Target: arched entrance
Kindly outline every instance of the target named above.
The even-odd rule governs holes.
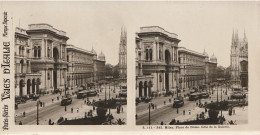
[[[59,52],[57,48],[55,46],[53,49],[53,57],[55,62],[54,66],[53,75],[53,83],[54,89],[57,89],[57,65],[59,57]]]
[[[148,96],[151,97],[151,91],[152,83],[153,82],[149,81],[148,88]]]
[[[169,65],[171,60],[171,56],[169,51],[167,50],[165,50],[165,61],[166,65],[165,80],[165,88],[167,93],[169,90],[169,67],[170,69]]]
[[[31,94],[30,91],[31,82],[29,78],[27,81],[27,93],[28,95]]]
[[[36,93],[39,94],[39,90],[40,80],[38,77],[37,82],[36,89]]]
[[[36,82],[34,78],[32,81],[32,93],[35,94],[35,90]]]
[[[147,97],[147,81],[145,81],[144,84],[144,96]]]
[[[24,79],[20,80],[19,85],[19,95],[22,96],[23,96],[23,90],[24,84],[24,80],[22,80]]]
[[[139,82],[139,97],[142,97],[142,93],[143,83],[142,82],[143,81]]]

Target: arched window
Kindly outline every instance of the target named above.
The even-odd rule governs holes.
[[[159,60],[163,59],[162,58],[162,51],[163,50],[159,49]]]
[[[29,71],[29,66],[30,68],[29,64],[29,60],[27,60],[27,64],[26,68],[27,72],[26,70],[27,74]]]
[[[36,59],[37,55],[37,50],[38,50],[36,46],[34,46],[34,56]]]
[[[20,45],[19,48],[19,56],[21,56],[22,47]]]
[[[22,48],[21,53],[23,57],[24,55],[24,47],[22,45]]]
[[[146,50],[146,60],[148,60],[149,54],[147,53],[149,53],[147,48]]]
[[[23,65],[23,60],[21,60],[20,63],[20,73],[23,73],[23,69],[24,63]]]
[[[150,60],[152,60],[152,49],[150,49]]]
[[[38,46],[38,56],[40,59],[41,55],[41,48],[42,47]]]

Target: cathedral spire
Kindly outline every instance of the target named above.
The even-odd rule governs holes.
[[[234,44],[235,40],[234,32],[234,28],[233,27],[232,39],[232,44]]]
[[[236,41],[238,42],[239,41],[238,30],[236,30]]]
[[[244,41],[247,41],[245,29],[244,30]]]

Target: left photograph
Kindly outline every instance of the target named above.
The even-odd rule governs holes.
[[[25,3],[20,3],[21,6],[13,6],[20,12],[14,12],[13,17],[15,32],[14,37],[15,83],[15,124],[18,125],[126,125],[127,99],[126,62],[127,30],[122,21],[107,20],[107,18],[117,18],[117,16],[109,12],[100,12],[92,4],[91,9],[78,3],[73,8],[68,4],[64,4],[65,11],[44,3],[45,8],[34,9],[43,6],[39,3],[33,3],[31,8]],[[25,10],[25,13],[20,11]]]

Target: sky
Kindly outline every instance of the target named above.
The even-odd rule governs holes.
[[[47,23],[56,28],[67,32],[67,36],[70,38],[67,43],[90,51],[93,47],[98,54],[102,51],[106,56],[107,63],[114,65],[118,63],[118,56],[121,28],[126,26],[128,38],[128,53],[134,53],[135,43],[134,34],[139,31],[139,28],[143,26],[159,26],[172,33],[176,33],[181,41],[179,45],[201,53],[206,50],[210,57],[214,53],[218,60],[218,64],[227,68],[230,64],[230,52],[232,37],[232,33],[233,29],[237,29],[239,33],[239,37],[243,38],[244,30],[248,39],[249,48],[257,45],[256,41],[259,28],[259,3],[251,2],[18,2],[1,2],[4,8],[12,13],[14,20],[14,25],[27,29],[29,24],[38,23]]]

